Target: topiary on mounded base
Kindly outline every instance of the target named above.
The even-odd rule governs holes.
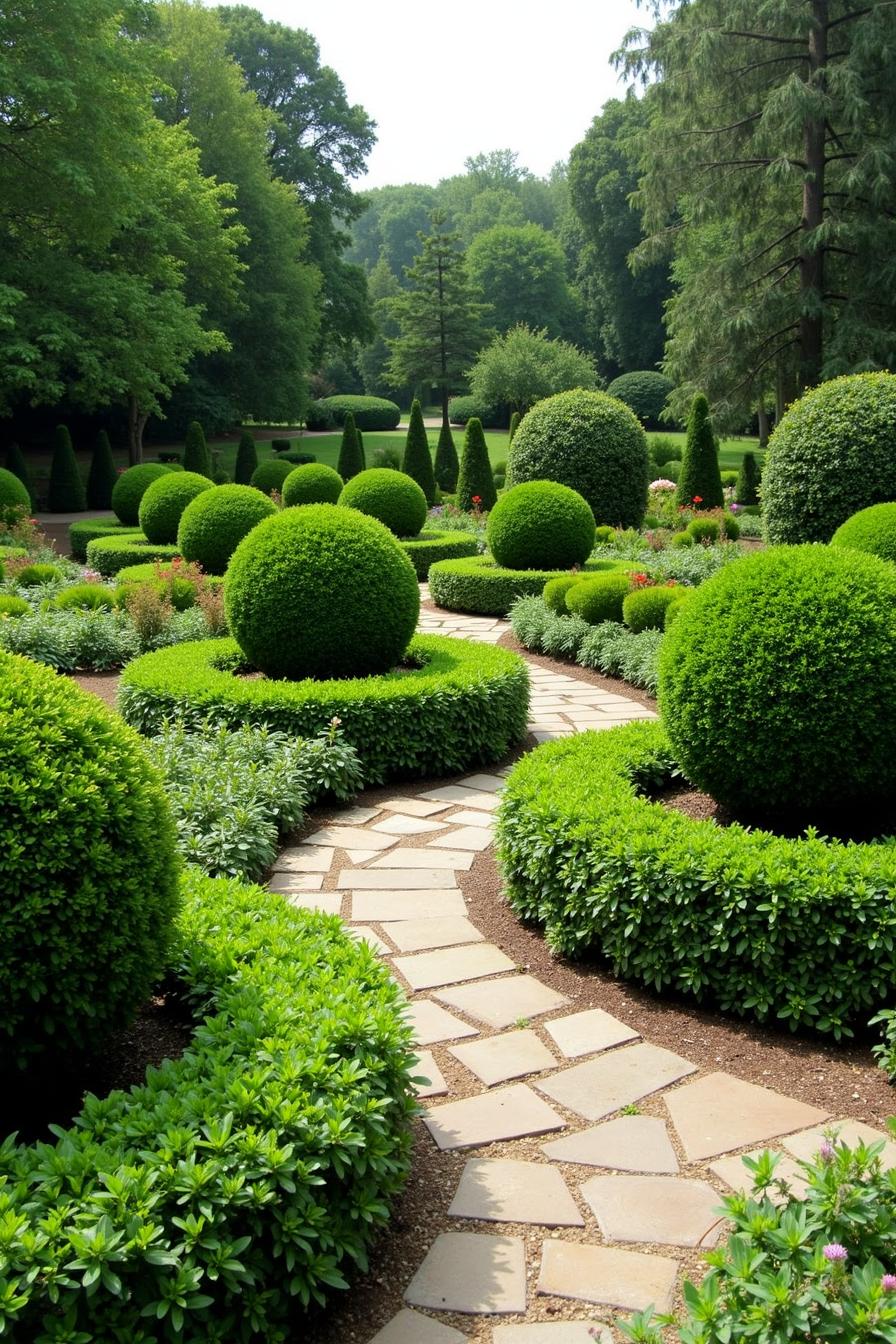
[[[274,492],[281,494],[286,480],[295,468],[295,464],[281,459],[273,458],[262,461],[252,474],[250,485],[257,490],[269,496]]]
[[[332,467],[317,463],[308,463],[295,468],[286,479],[283,486],[282,499],[284,507],[290,507],[313,503],[337,503],[343,488],[343,479]]]
[[[416,574],[409,560],[387,528],[378,521],[340,506],[321,504],[286,510],[262,522],[239,544],[228,566],[225,585],[225,606],[230,629],[249,660],[269,677],[294,679],[368,676],[393,669],[400,661],[416,626],[420,600]]]
[[[401,466],[401,471],[414,480],[423,492],[427,506],[432,506],[435,501],[435,479],[427,432],[424,424],[422,410],[419,400],[415,399],[412,404],[406,440]]]
[[[497,563],[511,569],[567,569],[585,563],[594,545],[595,525],[590,506],[578,492],[552,481],[533,481],[514,486],[497,503],[490,513],[487,526],[488,545]]]
[[[649,478],[647,438],[642,426],[628,406],[602,392],[578,390],[550,396],[530,409],[522,421],[509,450],[507,480],[508,486],[534,480],[554,480],[579,492],[590,505],[596,522],[616,527],[638,527],[646,509]]]
[[[188,505],[181,516],[178,532],[178,549],[185,559],[199,564],[207,574],[223,575],[237,544],[258,524],[277,513],[277,507],[267,495],[252,486],[229,484],[201,493]]]
[[[424,526],[427,515],[427,503],[423,490],[417,482],[403,472],[385,468],[371,468],[360,473],[347,482],[340,494],[338,502],[341,506],[353,508],[380,521],[396,536],[409,538],[416,537]]]
[[[659,701],[667,730],[681,768],[692,783],[745,817],[793,816],[825,824],[825,811],[872,806],[896,794],[896,719],[880,710],[896,698],[896,569],[876,557],[838,547],[776,547],[754,553],[722,569],[697,588],[682,607],[664,640],[659,667]]]
[[[86,492],[68,428],[61,423],[55,430],[46,508],[51,512],[76,512],[85,511],[87,507]]]
[[[843,547],[868,553],[891,562],[896,562],[896,503],[882,503],[857,512],[838,528],[831,540],[831,545]]]
[[[476,510],[487,512],[493,508],[497,500],[497,494],[486,442],[481,422],[478,418],[472,418],[467,422],[457,485],[457,507],[468,512]]]
[[[31,506],[31,500],[28,490],[20,478],[4,468],[0,468],[0,520],[7,511],[11,515],[19,511],[30,512]]]
[[[828,542],[837,528],[858,510],[896,498],[896,374],[877,372],[838,377],[809,391],[788,409],[771,436],[762,474],[762,505],[768,540],[774,543]]]
[[[144,535],[149,542],[172,544],[177,542],[179,523],[184,510],[198,495],[215,487],[207,477],[190,471],[174,472],[151,483],[142,497],[138,512],[139,525]]]
[[[144,493],[152,482],[165,475],[172,474],[169,466],[159,463],[143,463],[125,470],[117,479],[113,488],[111,500],[112,508],[121,523],[131,527],[137,527],[139,523],[139,506]]]
[[[0,1070],[5,1073],[42,1055],[79,1054],[98,1045],[111,1030],[126,1023],[166,967],[172,920],[177,908],[179,864],[175,833],[160,778],[150,765],[135,734],[97,700],[51,670],[23,657],[0,652],[0,717],[8,729],[0,737],[0,775],[7,783],[0,820],[0,886],[4,892],[0,946]]]

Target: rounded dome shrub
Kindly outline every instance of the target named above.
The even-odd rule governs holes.
[[[4,468],[0,468],[0,516],[6,510],[24,510],[30,513],[31,509],[31,500],[28,490],[22,481],[10,471]]]
[[[31,607],[25,599],[11,594],[0,594],[0,619],[23,616],[31,613]]]
[[[773,543],[828,542],[837,528],[860,509],[896,498],[896,375],[878,372],[843,376],[812,389],[790,407],[771,436],[762,474],[762,505],[768,539]]]
[[[597,524],[625,527],[638,527],[646,509],[649,477],[647,437],[641,425],[628,406],[602,392],[578,390],[557,394],[536,404],[524,417],[508,451],[508,483],[513,485],[536,480],[554,480],[577,491],[588,501]]]
[[[839,527],[831,539],[831,544],[869,553],[892,562],[896,562],[896,503],[882,503],[859,511]]]
[[[159,463],[144,463],[125,470],[117,479],[112,489],[111,506],[121,523],[134,527],[139,526],[139,507],[144,494],[151,484],[162,476],[172,474],[171,466]]]
[[[278,458],[265,459],[256,467],[251,476],[249,485],[269,496],[274,490],[282,494],[286,479],[295,469],[295,464]]]
[[[22,657],[0,651],[0,717],[7,729],[0,737],[0,777],[7,782],[0,819],[0,887],[3,891],[0,951],[0,1067],[22,1066],[39,1053],[67,1054],[95,1047],[109,1031],[125,1023],[167,967],[171,922],[178,906],[179,862],[174,828],[160,778],[148,761],[138,736],[96,699],[50,669]]]
[[[667,611],[676,602],[679,590],[677,586],[663,586],[647,587],[630,592],[623,602],[622,611],[624,623],[636,634],[649,629],[663,630]]]
[[[424,526],[427,515],[427,505],[424,491],[413,478],[402,472],[386,468],[372,468],[360,472],[345,484],[338,501],[341,506],[353,508],[380,521],[396,536],[415,537]]]
[[[610,383],[606,390],[608,395],[616,398],[629,407],[647,429],[659,429],[663,423],[660,418],[668,397],[676,389],[673,381],[660,372],[653,370],[642,370],[622,374]]]
[[[593,548],[595,535],[594,519],[590,506],[577,491],[553,481],[540,480],[516,485],[500,498],[489,514],[487,529],[488,545],[497,563],[510,569],[563,569],[584,563]]]
[[[16,577],[16,581],[20,586],[29,588],[57,582],[64,578],[64,573],[59,567],[50,563],[36,563],[27,566],[20,571]]]
[[[259,523],[278,512],[271,498],[249,485],[228,484],[203,492],[187,505],[181,517],[177,537],[178,548],[186,561],[198,563],[206,573],[216,575],[223,574],[237,545]]]
[[[632,586],[629,573],[611,572],[584,579],[566,593],[566,603],[569,613],[580,617],[593,626],[605,621],[623,622],[623,603]]]
[[[282,496],[284,506],[289,507],[313,503],[337,503],[343,488],[343,478],[332,468],[324,464],[311,463],[295,467],[286,478],[283,485]]]
[[[184,510],[190,502],[203,492],[213,488],[211,480],[206,476],[188,471],[171,473],[152,482],[145,492],[140,502],[138,513],[140,528],[148,540],[153,543],[176,543],[179,523]]]
[[[365,676],[387,671],[398,664],[414,631],[419,611],[419,589],[413,566],[397,541],[380,521],[339,506],[321,504],[286,510],[262,522],[238,546],[228,567],[225,585],[225,607],[231,632],[249,660],[270,677],[297,679]]]
[[[53,605],[59,609],[94,610],[111,610],[115,605],[115,597],[113,592],[102,584],[85,582],[73,585],[64,589],[54,598]]]
[[[566,599],[568,591],[576,584],[583,581],[583,575],[578,573],[559,576],[548,580],[544,587],[542,595],[545,603],[549,609],[557,614],[568,614]]]
[[[659,696],[663,719],[678,762],[689,779],[719,801],[747,815],[812,812],[890,796],[896,785],[896,718],[880,709],[896,697],[896,569],[880,559],[843,548],[803,546],[772,548],[749,555],[717,572],[689,595],[664,639],[659,662]]]

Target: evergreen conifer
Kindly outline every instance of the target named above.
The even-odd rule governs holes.
[[[251,433],[245,431],[241,437],[238,446],[234,470],[234,482],[238,484],[249,484],[253,473],[258,465],[258,460],[255,442]]]
[[[746,452],[743,457],[738,476],[735,494],[736,502],[741,505],[748,506],[753,506],[759,503],[758,487],[760,483],[761,475],[755,456],[752,452]]]
[[[439,488],[443,493],[453,494],[457,487],[459,470],[459,460],[450,424],[443,423],[440,432],[435,456],[434,477]]]
[[[435,498],[435,480],[431,455],[419,399],[415,399],[412,404],[406,441],[401,467],[402,471],[416,481],[423,491],[429,508],[433,505]]]
[[[29,494],[33,508],[36,498],[33,484],[27,463],[20,446],[16,441],[11,441],[7,448],[5,462],[6,469],[22,481]]]
[[[86,494],[67,425],[58,425],[55,431],[48,492],[48,511],[53,512],[75,512],[87,510]]]
[[[117,478],[111,446],[108,434],[105,430],[99,430],[95,441],[89,471],[87,485],[87,503],[89,508],[99,510],[110,510],[112,491]]]
[[[497,500],[497,494],[482,425],[480,419],[472,418],[467,422],[457,488],[457,504],[460,509],[471,512],[477,509],[487,511],[493,508]]]
[[[686,441],[676,495],[678,505],[705,510],[724,506],[724,495],[719,467],[718,450],[706,396],[698,393],[694,398],[688,420]]]
[[[212,464],[203,429],[201,424],[194,420],[189,424],[186,436],[182,463],[185,471],[192,472],[212,478]]]
[[[353,413],[350,411],[346,414],[337,466],[337,470],[345,482],[351,479],[364,469],[363,445],[356,427]]]

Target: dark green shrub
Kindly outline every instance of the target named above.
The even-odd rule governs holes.
[[[170,450],[162,451],[160,450],[157,455],[157,461],[163,464],[171,466],[182,470],[181,455],[179,452]]]
[[[23,587],[36,587],[60,581],[64,576],[63,571],[56,565],[49,563],[37,563],[24,567],[16,576],[17,583]]]
[[[499,427],[502,418],[499,410],[485,405],[472,396],[457,396],[450,399],[448,405],[449,424],[465,427],[471,419],[478,419],[484,426]]]
[[[466,427],[456,494],[457,507],[468,512],[477,509],[486,512],[493,508],[498,499],[482,425],[478,418],[471,418]]]
[[[762,503],[768,538],[772,543],[828,542],[842,522],[864,508],[896,498],[896,375],[882,372],[843,376],[812,389],[790,407],[772,433],[762,475]]]
[[[32,478],[24,455],[19,444],[14,441],[7,446],[5,461],[5,469],[21,481],[29,495],[30,507],[34,507],[35,493]],[[0,499],[0,508],[2,508],[2,499]]]
[[[648,446],[651,459],[660,467],[664,467],[668,462],[680,462],[682,457],[682,449],[672,438],[666,435],[653,435],[648,438]]]
[[[178,548],[186,560],[199,564],[206,573],[214,575],[223,574],[237,545],[259,523],[277,513],[276,506],[266,494],[252,486],[232,484],[215,488],[196,497],[184,510],[178,530]]]
[[[26,599],[10,594],[0,594],[0,621],[7,618],[13,618],[30,614],[32,609]]]
[[[567,592],[566,601],[568,611],[594,626],[606,621],[623,622],[623,603],[631,588],[631,581],[628,572],[597,574],[594,578],[585,578]]]
[[[400,543],[413,565],[419,581],[423,582],[427,580],[431,564],[445,559],[469,557],[478,555],[479,549],[478,542],[472,534],[455,531],[423,531],[411,539],[402,539]]]
[[[866,552],[892,562],[896,560],[896,503],[885,503],[872,506],[856,513],[838,528],[831,540],[831,545]]]
[[[687,531],[695,542],[705,542],[714,543],[718,541],[720,533],[720,526],[718,520],[707,518],[695,518],[688,524]]]
[[[432,506],[435,500],[435,488],[436,484],[427,434],[419,400],[415,399],[412,404],[401,470],[418,484],[423,492],[427,506]]]
[[[61,609],[98,610],[104,609],[109,610],[115,606],[115,595],[106,587],[97,583],[83,583],[70,586],[57,594],[53,602],[54,607]]]
[[[717,572],[697,589],[675,620],[660,659],[660,703],[671,742],[687,778],[721,802],[748,815],[791,813],[810,816],[825,807],[843,808],[892,795],[896,781],[896,720],[879,712],[896,692],[896,570],[882,560],[843,548],[806,546],[758,551]]]
[[[169,474],[150,483],[140,502],[138,517],[141,529],[147,540],[155,544],[161,543],[176,544],[181,516],[188,504],[200,494],[214,488],[208,477],[189,471]]]
[[[271,445],[274,452],[280,454],[278,453],[288,452],[292,446],[292,441],[288,439],[278,439],[271,439]]]
[[[121,536],[107,535],[95,538],[88,543],[86,551],[88,565],[105,577],[110,577],[126,566],[157,560],[169,561],[179,554],[177,546],[163,543],[151,543],[140,533],[127,533]]]
[[[553,480],[577,490],[590,504],[596,523],[624,527],[638,527],[645,512],[649,474],[646,436],[638,420],[625,405],[601,392],[579,390],[561,393],[537,403],[524,418],[510,448],[508,460],[508,485],[543,479]]]
[[[417,536],[426,522],[427,506],[425,495],[418,482],[399,470],[370,468],[356,475],[342,489],[338,502],[342,507],[350,507],[379,520],[396,536],[412,538]]]
[[[353,414],[349,411],[344,420],[342,437],[336,470],[345,483],[365,468],[362,448],[358,436]]]
[[[398,665],[414,631],[419,610],[419,590],[413,566],[387,528],[377,520],[340,506],[318,504],[284,511],[262,522],[237,546],[226,572],[225,605],[230,628],[250,662],[269,676],[287,678],[364,676],[387,671]]]
[[[172,472],[171,466],[158,463],[145,463],[126,469],[117,479],[113,488],[111,502],[112,508],[122,524],[136,528],[138,524],[140,503],[146,490],[152,482]]]
[[[675,389],[675,384],[663,374],[653,370],[643,370],[622,374],[611,382],[606,390],[608,395],[617,398],[630,408],[646,429],[659,429],[662,424],[662,412],[669,397]]]
[[[680,589],[676,586],[650,586],[632,591],[623,599],[622,614],[625,623],[635,634],[650,629],[664,630],[666,616],[669,606],[675,603]]]
[[[204,476],[211,479],[212,469],[211,457],[201,423],[195,420],[190,422],[186,433],[182,463],[184,470]]]
[[[30,513],[31,507],[31,501],[28,490],[18,476],[5,469],[0,469],[0,518],[6,513],[11,515],[19,511]]]
[[[316,455],[305,452],[291,451],[279,455],[277,461],[287,461],[295,466],[312,464],[317,462]]]
[[[490,513],[487,528],[488,544],[497,564],[512,569],[567,569],[585,562],[593,549],[595,526],[590,506],[577,491],[551,481],[534,481],[512,487],[497,503]]]
[[[570,588],[582,580],[582,573],[563,575],[551,579],[545,584],[542,595],[545,603],[550,611],[559,614],[567,614],[566,596]]]
[[[283,483],[282,499],[285,508],[310,503],[337,503],[343,488],[343,482],[341,476],[334,469],[323,464],[312,463],[296,467]]]
[[[702,509],[721,508],[725,502],[718,461],[718,448],[713,429],[706,397],[698,393],[693,400],[687,426],[687,436],[676,493],[676,501],[681,506]]]
[[[400,406],[389,400],[372,396],[354,395],[325,397],[313,404],[314,410],[310,412],[311,418],[305,416],[308,429],[338,427],[344,425],[348,415],[352,415],[356,427],[364,431],[389,431],[398,427],[401,417]],[[329,423],[319,425],[317,417],[325,418]]]
[[[283,487],[287,478],[295,468],[293,463],[277,458],[261,460],[252,475],[250,486],[268,496],[273,492],[282,493]]]
[[[307,430],[315,432],[324,432],[336,428],[336,420],[333,412],[322,404],[320,400],[312,400],[308,406],[305,417],[305,426]]]
[[[746,452],[743,457],[737,477],[735,495],[736,502],[743,506],[756,506],[759,502],[759,487],[761,479],[761,474],[755,456],[752,452]]]
[[[361,468],[362,470],[366,469],[366,454],[364,445],[363,432],[356,427],[357,440],[358,444],[358,448],[360,455]]]
[[[234,482],[243,485],[249,485],[253,474],[258,464],[258,458],[255,440],[251,433],[245,432],[241,435],[236,456],[234,470]]]
[[[511,417],[509,428],[508,447],[512,443],[522,418],[519,411],[514,411]]]
[[[0,735],[0,776],[7,781],[0,825],[0,885],[4,893],[0,947],[0,1055],[4,1071],[50,1051],[61,1056],[94,1047],[112,1029],[127,1021],[166,967],[171,922],[177,906],[177,861],[174,830],[159,777],[151,768],[136,736],[94,697],[28,659],[0,652],[0,719],[15,728]]]
[[[100,430],[96,437],[88,475],[86,494],[88,508],[99,510],[111,509],[112,494],[117,478],[117,474],[108,433],[104,430]]]
[[[99,520],[85,520],[72,523],[69,528],[69,548],[73,558],[83,563],[86,561],[86,548],[89,541],[102,537],[115,536],[120,537],[125,536],[138,537],[142,536],[137,526],[125,524],[117,521]]]
[[[55,429],[47,499],[47,507],[49,512],[75,512],[87,510],[87,500],[84,486],[68,429],[60,423]]]
[[[518,597],[540,596],[547,581],[558,576],[554,570],[513,570],[498,566],[491,557],[477,555],[469,558],[445,560],[432,564],[429,573],[429,587],[435,604],[448,610],[470,612],[475,614],[505,616]],[[628,571],[629,567],[625,562],[610,560],[587,561],[580,577],[619,569]]]

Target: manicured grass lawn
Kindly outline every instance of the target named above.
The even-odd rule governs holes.
[[[334,434],[294,436],[292,442],[294,451],[313,454],[320,463],[336,468],[341,440],[341,433]],[[397,430],[390,432],[365,432],[363,436],[366,459],[368,466],[374,465],[373,459],[376,448],[387,446],[403,451],[406,438],[406,431]],[[491,461],[507,460],[508,432],[488,430],[485,435]],[[238,444],[233,441],[212,442],[210,446],[221,453],[221,463],[224,469],[232,474]],[[269,441],[258,440],[256,446],[260,460],[274,455]],[[454,429],[455,445],[460,455],[462,447],[464,430]],[[438,430],[428,429],[428,436],[431,449],[434,454],[438,436]],[[151,448],[146,451],[147,461],[155,458],[157,449]]]
[[[745,452],[752,452],[756,455],[757,461],[761,464],[764,459],[764,451],[758,450],[758,438],[744,437],[739,437],[720,440],[720,448],[719,461],[721,470],[738,470]],[[668,433],[663,431],[658,437],[668,438],[679,445],[683,450],[687,435],[683,432],[674,432]]]

